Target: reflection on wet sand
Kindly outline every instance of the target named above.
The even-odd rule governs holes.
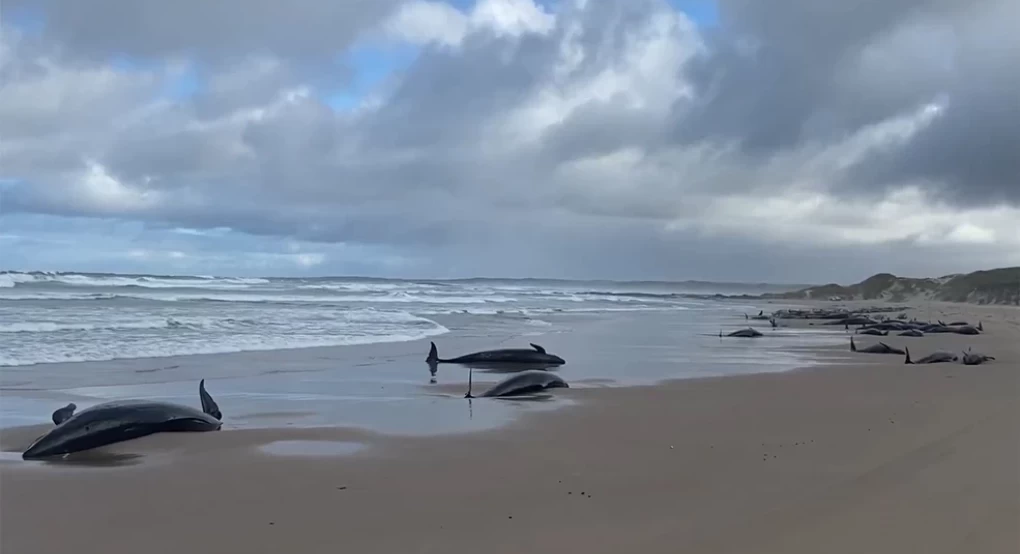
[[[135,453],[112,452],[100,449],[95,449],[73,453],[62,456],[46,458],[37,460],[23,460],[20,452],[12,452],[6,451],[0,454],[0,461],[7,463],[16,463],[42,465],[54,467],[79,467],[108,468],[138,465],[145,461],[146,455]]]
[[[275,455],[292,456],[341,456],[353,454],[367,448],[364,443],[349,441],[315,440],[280,440],[261,445],[258,450]]]

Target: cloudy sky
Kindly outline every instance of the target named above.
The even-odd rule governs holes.
[[[906,275],[935,275],[1020,264],[1020,32],[1017,0],[769,0],[179,0],[3,0],[0,45],[0,268],[14,269],[261,275],[494,276],[807,282],[851,282],[883,270]]]

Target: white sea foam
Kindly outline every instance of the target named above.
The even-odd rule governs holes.
[[[408,341],[446,333],[448,329],[434,321],[405,312],[364,309],[332,313],[284,310],[269,318],[251,314],[246,318],[173,316],[155,317],[139,314],[135,320],[122,312],[117,319],[103,320],[100,316],[82,317],[82,321],[26,321],[0,324],[0,366],[20,366],[58,362],[97,361],[196,354],[204,354]]]
[[[364,280],[335,278],[296,279],[86,274],[0,271],[0,365],[24,365],[44,363],[327,346],[413,340],[447,332],[446,327],[428,317],[468,317],[472,327],[492,326],[505,333],[508,326],[520,326],[519,332],[555,331],[559,316],[605,313],[699,309],[696,303],[670,294],[589,290],[530,284]]]
[[[94,300],[132,299],[165,302],[187,302],[204,301],[209,302],[288,303],[354,303],[407,304],[411,303],[432,304],[466,304],[511,303],[517,299],[493,295],[473,297],[467,296],[431,296],[399,292],[385,295],[372,296],[360,295],[310,295],[251,293],[207,293],[203,292],[185,293],[148,292],[98,293],[63,291],[24,293],[0,293],[0,300],[74,300],[79,301]]]
[[[60,284],[72,286],[107,287],[182,288],[204,288],[208,289],[227,288],[247,288],[253,285],[265,284],[271,282],[264,278],[204,277],[142,276],[85,274],[44,272],[0,272],[0,288],[10,288],[20,285],[43,284]]]

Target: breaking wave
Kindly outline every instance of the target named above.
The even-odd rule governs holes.
[[[600,291],[547,283],[420,281],[355,278],[259,278],[2,271],[0,275],[0,365],[19,366],[53,362],[88,361],[345,345],[416,340],[448,332],[447,327],[431,318],[456,318],[459,327],[518,326],[523,333],[556,326],[556,317],[615,312],[656,311],[697,309],[698,303],[673,293]]]

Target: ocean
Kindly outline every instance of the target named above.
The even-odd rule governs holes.
[[[443,428],[476,428],[511,418],[513,408],[477,408],[469,419],[437,399],[454,398],[442,385],[466,383],[465,371],[444,367],[431,376],[424,362],[429,340],[435,340],[443,357],[489,348],[525,347],[532,341],[568,359],[559,372],[575,386],[621,386],[652,383],[662,379],[782,371],[809,364],[816,356],[804,348],[845,340],[841,329],[768,329],[768,322],[746,321],[742,314],[795,306],[739,296],[786,290],[780,286],[697,283],[634,283],[491,279],[441,280],[399,280],[356,278],[248,278],[29,272],[0,272],[0,426],[45,422],[54,408],[74,400],[80,409],[100,401],[131,396],[195,403],[197,380],[202,378],[236,426],[271,423],[264,414],[276,414],[278,425],[356,425],[397,432],[427,432]],[[763,340],[720,339],[717,334],[750,324],[767,333]],[[504,376],[476,371],[475,382],[480,386]]]
[[[506,326],[517,332],[552,326],[555,317],[572,314],[607,314],[621,312],[670,312],[718,308],[711,302],[684,296],[711,292],[678,289],[667,290],[623,284],[596,290],[586,283],[498,280],[451,282],[345,278],[292,279],[54,273],[0,272],[0,366],[22,366],[46,363],[92,361],[408,341],[449,333],[435,318],[453,314],[471,317],[479,326]],[[727,305],[721,309],[751,309],[744,305]]]

